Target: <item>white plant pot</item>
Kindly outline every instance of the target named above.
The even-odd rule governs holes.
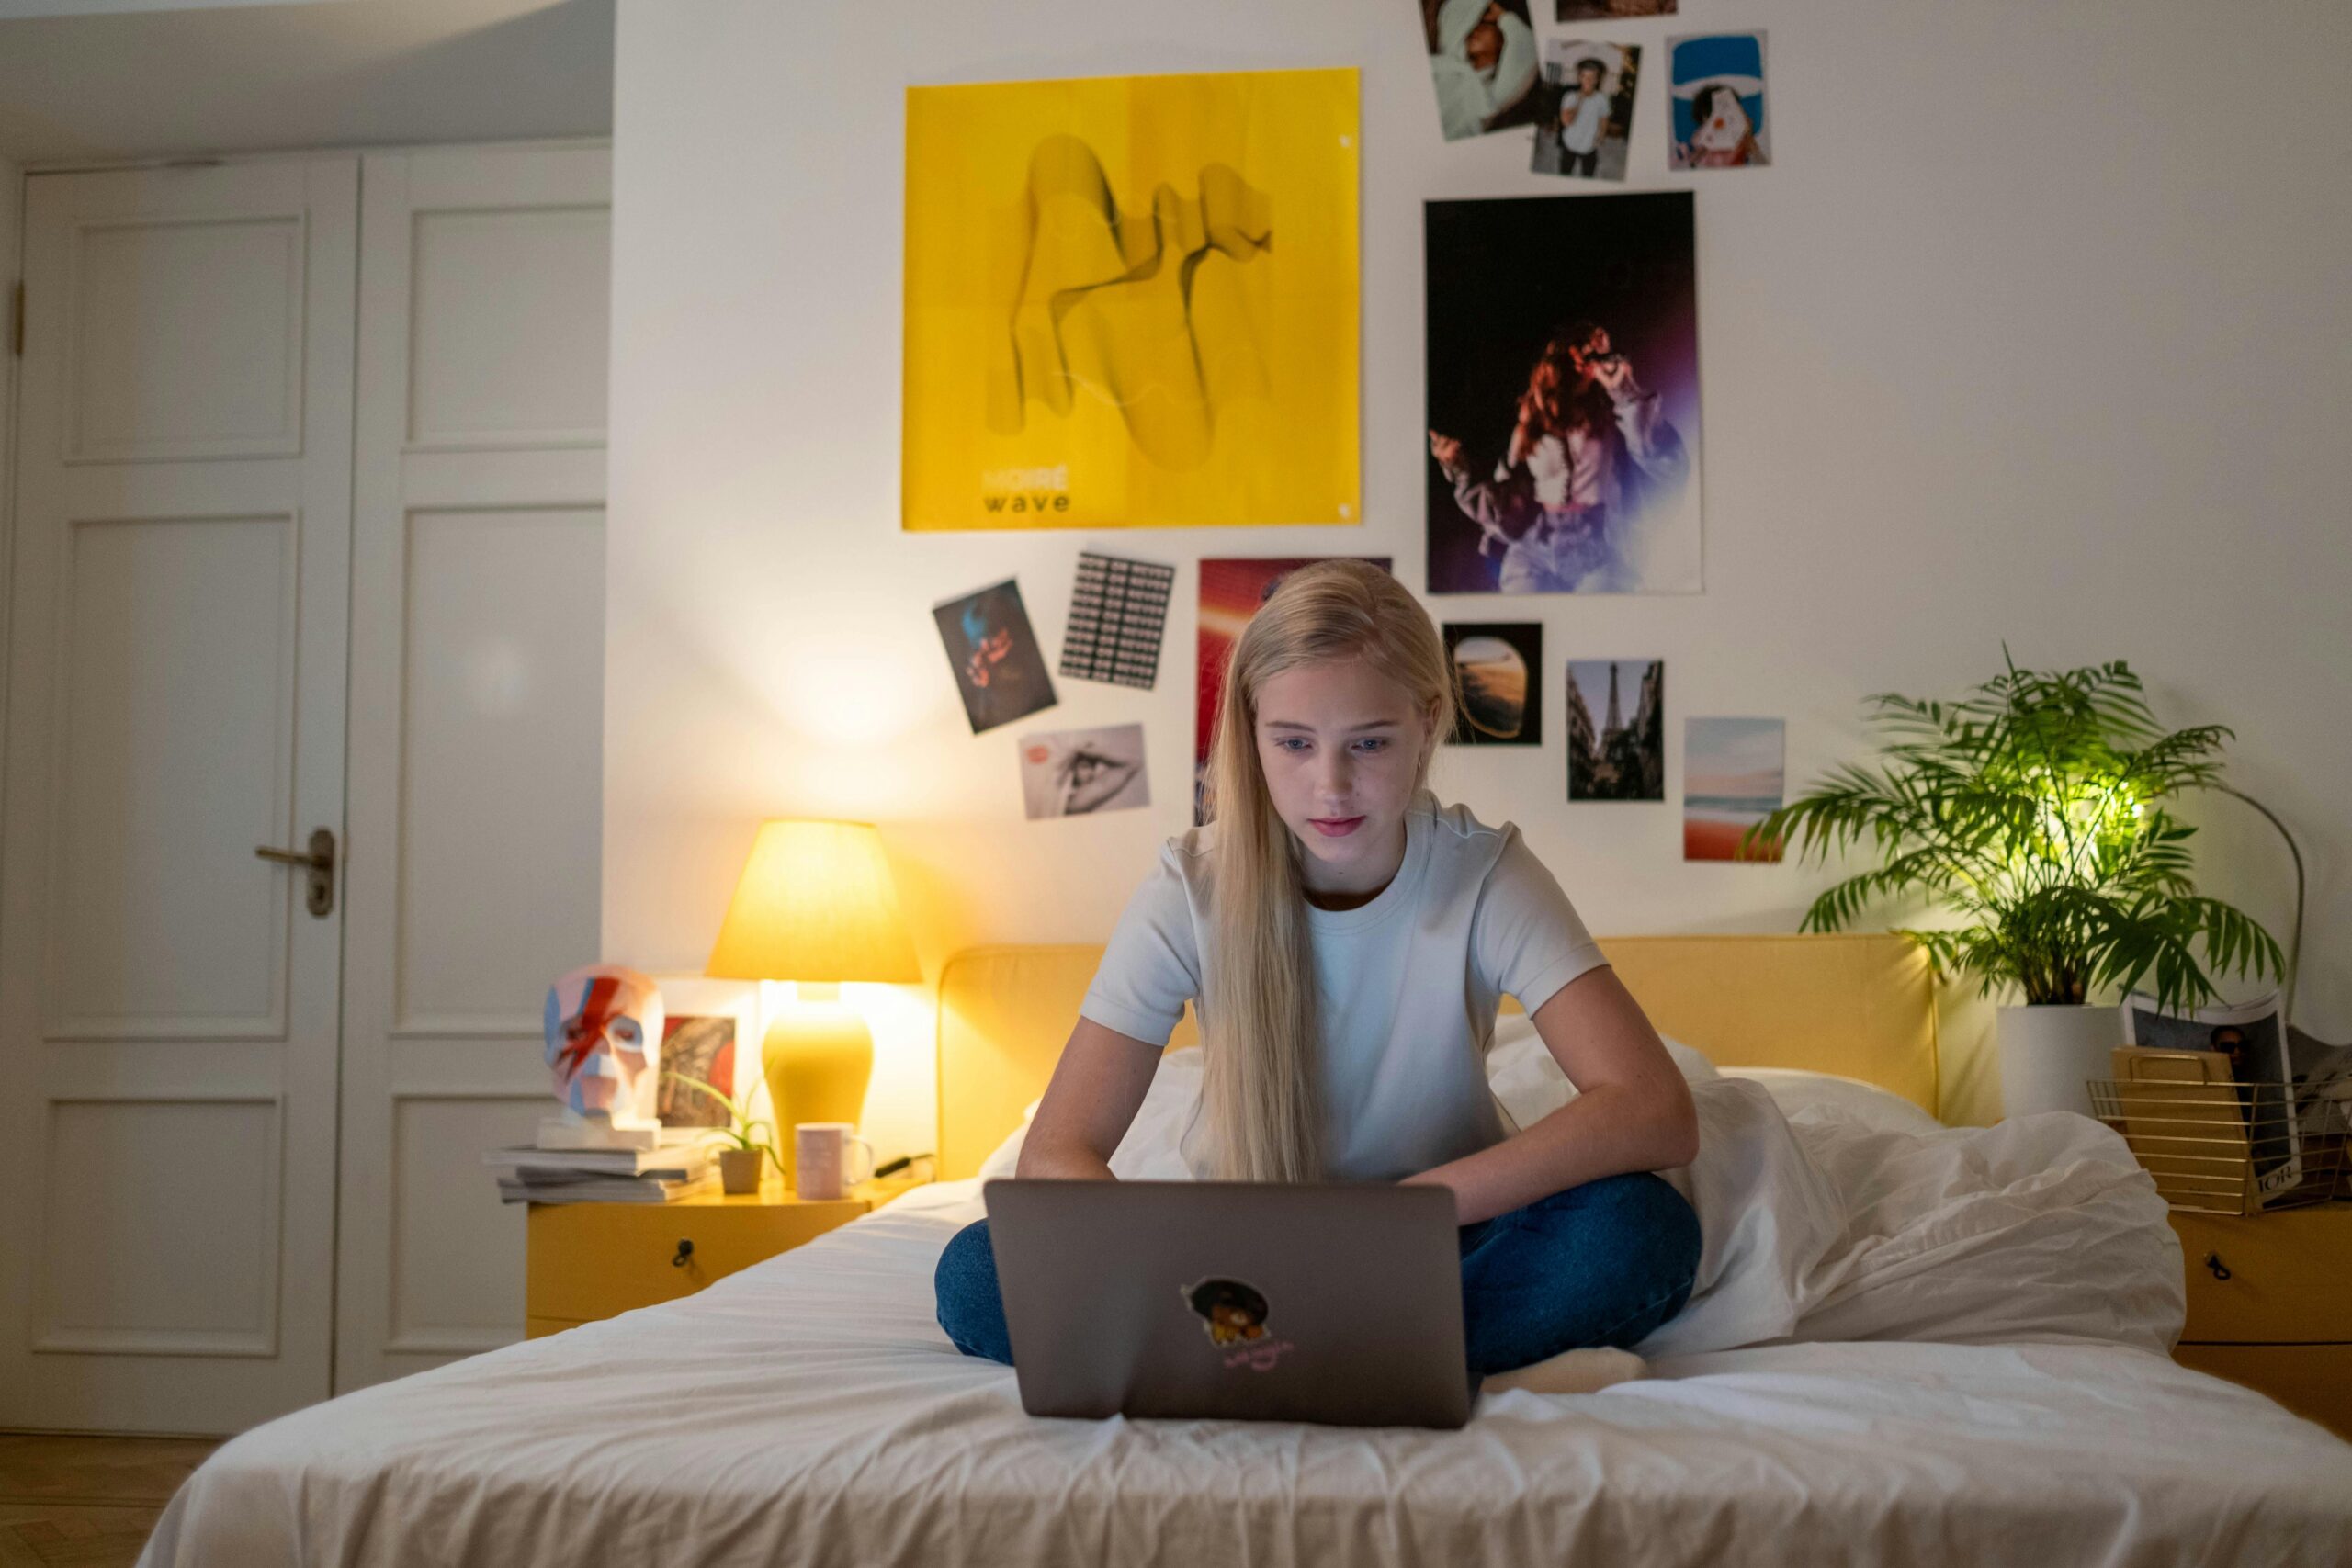
[[[2046,1111],[2072,1111],[2086,1116],[2094,1113],[2086,1080],[2113,1077],[2111,1049],[2123,1043],[2120,1008],[2111,1006],[2041,1005],[2000,1008],[1997,1024],[2004,1112],[2008,1118]]]

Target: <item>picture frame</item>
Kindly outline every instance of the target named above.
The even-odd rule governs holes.
[[[662,1071],[682,1070],[672,1056],[672,1043],[692,1032],[684,1027],[686,1020],[726,1019],[731,1038],[724,1043],[732,1052],[726,1082],[713,1082],[749,1110],[746,1095],[761,1086],[760,1051],[763,1033],[760,987],[756,981],[717,979],[698,975],[656,974],[664,1009]],[[725,1108],[665,1078],[659,1101],[663,1126],[726,1127]]]

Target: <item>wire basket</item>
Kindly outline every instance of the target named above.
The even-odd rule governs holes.
[[[2172,1208],[2241,1215],[2267,1209],[2352,1200],[2352,1122],[2344,1101],[2281,1082],[2199,1082],[2144,1078],[2086,1080],[2095,1116],[2120,1134]]]

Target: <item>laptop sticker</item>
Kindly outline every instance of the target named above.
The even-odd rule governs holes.
[[[1204,1330],[1214,1346],[1228,1349],[1223,1363],[1228,1368],[1246,1366],[1260,1372],[1272,1369],[1283,1353],[1295,1348],[1288,1341],[1273,1338],[1267,1325],[1271,1308],[1263,1293],[1242,1280],[1211,1277],[1179,1291],[1188,1308],[1204,1320]]]

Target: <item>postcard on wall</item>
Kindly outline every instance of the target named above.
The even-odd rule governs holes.
[[[1198,621],[1196,637],[1196,721],[1193,822],[1197,826],[1207,820],[1207,765],[1216,722],[1218,699],[1226,663],[1241,631],[1290,572],[1324,557],[1266,558],[1203,558],[1200,563]],[[1390,557],[1361,558],[1391,570]]]
[[[1758,32],[1676,38],[1668,40],[1671,79],[1669,167],[1678,170],[1762,166],[1770,164],[1765,99],[1765,34]]]
[[[1778,863],[1782,857],[1782,840],[1775,838],[1741,850],[1741,838],[1784,802],[1784,721],[1777,718],[1695,717],[1686,718],[1683,773],[1684,860]]]
[[[1593,20],[1615,20],[1677,14],[1679,0],[1555,0],[1555,19],[1561,22]]]
[[[1429,592],[1699,592],[1702,583],[1701,431],[1692,196],[1687,192],[1435,201],[1425,205],[1428,456],[1425,460]]]
[[[1294,70],[910,87],[907,98],[901,526],[912,531],[1359,523],[1359,74],[1353,70]]]
[[[1544,53],[1544,111],[1535,129],[1532,172],[1619,182],[1626,179],[1641,50],[1636,46],[1574,39],[1547,41]]]
[[[1063,638],[1059,672],[1066,677],[1098,681],[1148,690],[1154,685],[1176,568],[1088,552],[1080,555],[1076,581]]]
[[[1420,0],[1421,22],[1442,131],[1446,141],[1459,141],[1531,123],[1542,110],[1537,48],[1528,0]]]
[[[1026,818],[1033,820],[1142,807],[1150,805],[1141,724],[1022,736],[1019,744]]]
[[[1009,580],[934,606],[933,612],[975,735],[1055,705],[1057,701],[1042,652],[1033,632],[1015,581]]]
[[[1662,801],[1664,774],[1663,661],[1634,660],[1571,660],[1567,665],[1568,797],[1569,801]]]
[[[1458,711],[1449,744],[1540,746],[1542,739],[1542,625],[1538,623],[1478,623],[1443,625],[1442,635],[1456,678]]]

